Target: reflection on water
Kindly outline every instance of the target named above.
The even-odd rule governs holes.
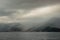
[[[60,40],[60,33],[58,32],[1,32],[0,35],[0,40]]]

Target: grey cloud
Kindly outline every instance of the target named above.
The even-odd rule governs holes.
[[[38,8],[39,7],[40,8],[40,7],[49,6],[50,5],[60,4],[60,0],[0,0],[0,16],[7,16],[7,19],[9,18],[8,16],[10,16],[12,18],[11,15],[16,12],[16,11],[20,9],[23,9],[23,10],[30,10],[35,8]],[[39,25],[42,25],[40,24],[39,20],[40,21],[40,19],[38,18],[38,21],[36,21],[37,20],[37,18],[35,19],[28,20],[29,22],[26,23],[26,22],[24,23],[24,22],[20,24],[24,24],[26,27],[24,27],[24,30],[25,28],[27,29],[38,24],[39,21]],[[45,19],[47,21],[48,19],[47,18]],[[48,21],[48,22],[51,22],[51,21]],[[44,19],[42,19],[43,21]],[[3,21],[5,21],[4,19]],[[12,21],[11,19],[10,21]],[[33,23],[33,22],[35,22]],[[20,16],[20,15],[19,15]],[[60,16],[59,17],[60,17]],[[8,20],[9,21],[9,20]],[[14,20],[13,20],[14,21]],[[19,21],[20,21],[20,20]],[[35,20],[35,21],[34,21]],[[36,21],[36,22],[35,21]],[[46,22],[45,22],[46,23]],[[42,23],[43,24],[43,23]],[[58,24],[59,24],[59,23]]]
[[[37,6],[38,7],[39,6],[41,6],[44,5],[42,6],[46,5],[59,3],[60,1],[56,0],[58,1],[54,0],[53,1],[49,0],[44,0],[46,1],[40,0],[19,0],[15,1],[17,0],[12,0],[9,6],[13,7],[14,9],[14,7],[17,8],[31,8],[29,7],[33,8]]]
[[[59,0],[44,0],[46,1],[42,0],[9,0],[9,3],[7,4],[8,10],[9,8],[16,9],[28,9],[37,7],[42,6],[50,5],[51,4],[55,4],[60,2]]]
[[[6,16],[11,14],[13,14],[11,13],[16,11],[11,11],[5,12],[5,10],[9,10],[20,9],[28,9],[26,10],[30,9],[29,10],[34,8],[44,6],[49,5],[56,4],[60,2],[60,0],[44,0],[46,1],[42,0],[0,0],[0,16]]]

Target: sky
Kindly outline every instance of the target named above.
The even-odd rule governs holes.
[[[60,18],[59,14],[60,16],[60,0],[0,0],[0,23],[11,23],[18,22],[25,25],[26,27],[30,26],[30,27],[34,25],[41,24],[39,25],[46,24],[46,22],[52,22],[48,20],[50,20],[56,18],[54,19],[59,18]]]

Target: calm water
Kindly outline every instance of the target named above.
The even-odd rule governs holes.
[[[51,33],[47,32],[0,32],[0,40],[60,40],[60,33],[58,32],[49,32]]]

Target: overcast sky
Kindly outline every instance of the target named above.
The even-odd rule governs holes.
[[[36,24],[37,26],[37,22],[38,23],[42,24],[47,22],[51,19],[54,18],[58,18],[56,17],[60,18],[59,14],[60,16],[60,0],[0,0],[0,23],[8,23],[17,22],[24,23],[26,25],[30,25],[34,24],[35,25]]]

